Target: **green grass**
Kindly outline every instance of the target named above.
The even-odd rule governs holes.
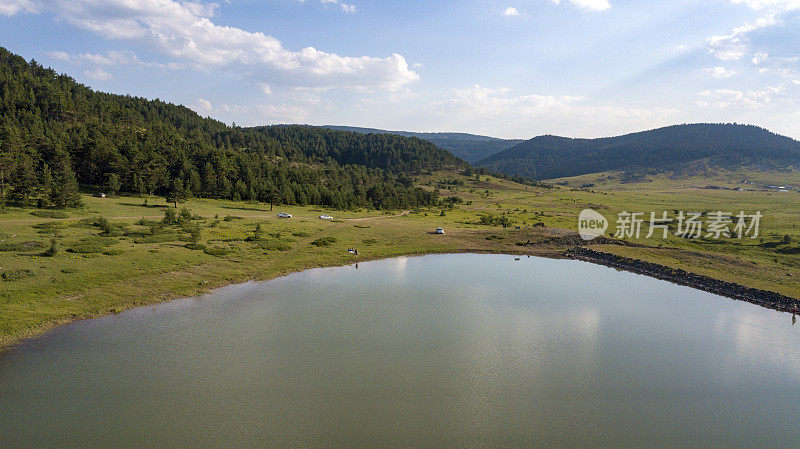
[[[464,185],[443,188],[441,197],[455,196],[463,200],[441,216],[441,208],[400,211],[331,211],[317,207],[279,206],[197,198],[178,206],[187,207],[195,218],[191,223],[200,227],[200,241],[193,245],[181,225],[161,225],[167,205],[162,200],[131,197],[98,198],[84,196],[84,208],[69,211],[69,218],[35,218],[28,209],[6,208],[0,215],[0,324],[0,346],[37,333],[58,324],[179,297],[198,294],[218,286],[251,279],[268,279],[301,269],[345,264],[372,259],[414,254],[469,251],[522,253],[558,256],[568,244],[537,244],[575,232],[579,211],[590,206],[612,220],[620,211],[698,210],[763,211],[762,237],[756,240],[712,242],[676,238],[636,240],[645,247],[602,245],[596,249],[659,263],[800,298],[800,260],[795,250],[800,244],[800,194],[703,189],[703,179],[655,179],[636,185],[608,179],[594,188],[577,188],[587,180],[567,180],[568,185],[552,189],[528,187],[482,175],[479,181],[462,177]],[[489,213],[495,216],[505,213],[513,223],[509,228],[479,224],[479,215]],[[107,218],[115,233],[105,236],[95,225],[99,216]],[[417,179],[424,188],[434,188],[438,174]],[[51,257],[43,256],[53,238],[57,240],[58,253]],[[769,173],[757,173],[758,182],[772,182]],[[253,239],[256,223],[262,224],[262,238]],[[277,219],[277,212],[289,212],[293,219]],[[337,220],[318,220],[320,214],[333,215]],[[435,235],[436,227],[444,227],[446,235]],[[347,248],[358,248],[359,256],[348,253]],[[776,182],[786,173],[773,173]],[[460,176],[450,172],[448,179]]]

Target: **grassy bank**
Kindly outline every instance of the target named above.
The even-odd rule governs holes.
[[[590,206],[610,218],[623,209],[647,212],[666,210],[763,210],[762,239],[744,241],[698,242],[677,238],[636,240],[637,246],[595,245],[595,249],[657,263],[795,297],[800,297],[798,254],[781,250],[800,243],[798,193],[767,196],[767,192],[741,192],[710,190],[686,182],[681,185],[635,190],[628,185],[591,189],[562,186],[553,189],[525,186],[494,178],[441,174],[418,179],[425,188],[441,188],[442,198],[455,197],[454,207],[411,211],[339,211],[297,206],[271,208],[263,204],[197,199],[178,205],[190,211],[191,217],[162,223],[168,206],[162,199],[129,197],[104,198],[84,197],[85,208],[63,214],[26,209],[7,208],[0,217],[0,347],[65,322],[112,313],[128,308],[201,293],[222,285],[253,279],[263,280],[306,268],[339,265],[366,260],[412,254],[473,251],[557,256],[577,243],[574,231],[579,211]],[[512,223],[507,229],[484,219],[489,213],[495,218],[505,215]],[[275,217],[279,210],[295,215],[290,220]],[[56,255],[47,257],[53,239],[56,243]],[[437,226],[445,227],[445,236],[433,233]],[[318,220],[321,214],[333,215],[334,220]],[[357,256],[347,249],[358,249]]]

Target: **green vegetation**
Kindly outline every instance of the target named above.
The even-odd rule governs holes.
[[[192,197],[220,198],[290,205],[318,204],[340,209],[420,207],[436,203],[436,192],[413,187],[409,174],[451,167],[465,167],[464,162],[427,141],[389,134],[359,134],[314,127],[282,126],[249,128],[231,127],[211,119],[204,119],[187,108],[140,98],[95,92],[65,75],[61,75],[0,48],[0,165],[0,204],[30,205],[34,199],[39,206],[62,208],[79,205],[78,183],[112,194],[119,192],[163,196],[175,206]]]
[[[692,124],[673,126],[615,137],[592,139],[577,139],[552,136],[539,136],[514,146],[480,161],[476,165],[494,171],[523,176],[534,179],[547,179],[624,169],[638,169],[630,172],[635,176],[628,181],[636,181],[635,174],[652,170],[662,170],[688,164],[686,170],[697,170],[696,161],[704,161],[712,165],[725,167],[758,164],[774,167],[800,164],[800,142],[754,126],[730,124]]]

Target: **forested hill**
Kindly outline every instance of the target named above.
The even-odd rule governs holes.
[[[116,191],[162,194],[169,197],[202,196],[299,204],[312,203],[342,208],[359,207],[397,208],[435,202],[435,194],[413,187],[409,176],[419,171],[466,166],[465,162],[427,141],[395,135],[368,135],[310,127],[230,127],[218,121],[202,117],[185,107],[154,100],[96,92],[72,79],[0,48],[0,184],[3,202],[32,203],[34,199],[43,204],[65,206],[75,199],[76,183]]]
[[[441,148],[449,151],[456,156],[471,163],[476,162],[522,142],[524,140],[502,139],[479,135],[463,133],[449,133],[445,132],[433,133],[402,131],[390,131],[379,129],[343,126],[325,125],[324,128],[363,133],[386,134],[394,134],[409,137],[415,137],[426,140]]]
[[[476,165],[493,171],[539,179],[548,179],[629,168],[650,168],[661,169],[706,158],[725,164],[746,164],[756,162],[768,162],[782,164],[800,164],[800,142],[754,126],[731,124],[689,124],[672,126],[614,137],[593,139],[575,139],[549,135],[536,137],[480,161]]]

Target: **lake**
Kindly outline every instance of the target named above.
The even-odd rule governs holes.
[[[577,261],[495,255],[459,254],[390,259],[342,267],[310,270],[261,283],[252,282],[223,288],[208,294],[71,324],[26,341],[0,357],[0,447],[173,447],[611,447],[800,447],[800,324],[792,325],[791,316],[659,280]]]

